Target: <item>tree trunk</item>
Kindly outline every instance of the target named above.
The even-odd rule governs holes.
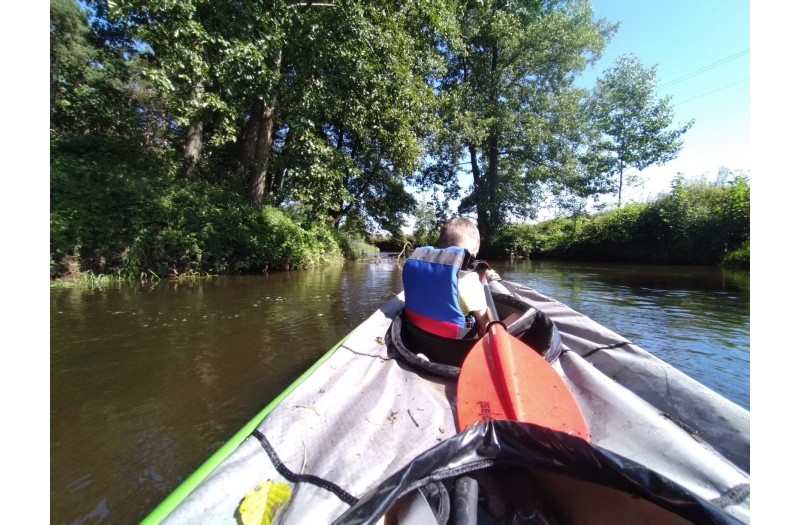
[[[247,194],[247,185],[248,177],[255,152],[258,138],[258,114],[260,113],[261,103],[260,99],[255,99],[252,104],[248,116],[243,132],[243,138],[241,142],[240,163],[235,183],[237,191],[243,195]]]
[[[489,151],[488,166],[485,187],[485,191],[487,195],[488,214],[489,222],[486,226],[492,230],[500,223],[500,212],[498,204],[498,175],[499,155],[498,140],[496,126],[493,126],[489,135]]]
[[[184,165],[183,172],[185,177],[190,179],[195,177],[197,173],[197,164],[201,154],[203,132],[204,128],[204,123],[198,119],[188,127],[186,139],[184,145]]]
[[[255,120],[256,136],[252,144],[252,156],[248,162],[249,169],[247,173],[247,201],[254,210],[262,210],[267,181],[270,156],[272,146],[275,108],[260,102],[260,107],[257,113],[250,117]]]
[[[191,179],[195,177],[197,173],[197,164],[201,153],[204,124],[201,119],[191,124],[187,132],[186,141],[184,147],[184,176]]]
[[[201,154],[204,127],[204,123],[201,115],[195,115],[193,120],[187,128],[183,151],[183,173],[186,178],[194,178],[197,172],[197,164]],[[192,95],[193,101],[200,103],[204,91],[204,86],[199,81],[194,87]]]
[[[53,118],[58,92],[58,80],[59,61],[58,57],[53,57],[51,52],[51,63],[50,96],[50,129],[53,130]]]
[[[486,183],[481,174],[480,166],[477,157],[477,148],[473,145],[469,145],[470,159],[475,196],[475,202],[477,214],[479,233],[483,239],[488,230],[491,221],[489,217],[488,208],[486,204],[486,191],[485,187]]]
[[[263,207],[265,189],[269,186],[267,182],[269,170],[269,164],[272,146],[275,121],[277,113],[276,107],[277,103],[276,86],[268,102],[259,99],[254,101],[245,131],[245,140],[243,146],[242,171],[243,179],[246,183],[246,198],[252,208],[260,211]],[[282,56],[278,51],[273,68],[276,73],[280,71]]]

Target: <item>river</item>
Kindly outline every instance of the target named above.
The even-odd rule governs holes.
[[[334,344],[402,288],[400,266],[388,258],[381,263],[352,263],[337,267],[245,277],[221,277],[182,283],[165,282],[94,290],[50,289],[50,522],[59,524],[137,523],[222,444]],[[706,267],[644,266],[518,261],[500,261],[491,263],[504,279],[523,283],[582,312],[749,410],[750,404],[750,311],[749,276]]]

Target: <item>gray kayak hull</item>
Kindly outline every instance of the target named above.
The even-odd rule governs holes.
[[[278,517],[280,523],[332,523],[358,500],[423,453],[456,435],[454,379],[421,374],[398,358],[386,345],[392,321],[402,310],[404,303],[401,292],[355,329],[306,376],[263,412],[224,458],[192,477],[191,486],[180,488],[145,521],[171,523],[234,523],[243,497],[264,481],[288,483],[292,496]],[[615,333],[557,301],[510,281],[493,281],[493,293],[509,293],[548,315],[559,330],[564,350],[552,364],[571,389],[590,427],[592,445],[633,461],[675,483],[739,521],[749,523],[749,412]],[[271,445],[272,453],[265,452],[264,439]]]

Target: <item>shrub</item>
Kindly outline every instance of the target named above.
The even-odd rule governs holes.
[[[201,181],[175,178],[172,165],[157,157],[132,153],[123,160],[118,144],[111,141],[94,143],[93,150],[81,140],[54,142],[51,154],[51,208],[50,212],[51,278],[66,274],[72,261],[77,261],[78,271],[138,278],[142,274],[171,275],[249,273],[298,268],[343,260],[338,237],[330,227],[318,224],[301,224],[279,209],[267,207],[263,212],[254,211],[237,195],[221,187]]]
[[[333,230],[323,225],[317,224],[308,225],[304,227],[291,219],[280,209],[272,207],[266,207],[263,212],[266,227],[263,245],[259,247],[263,254],[266,262],[265,270],[284,270],[302,268],[326,262],[341,261],[343,257],[341,248]]]
[[[723,258],[722,262],[722,266],[726,268],[741,269],[750,270],[750,241],[748,240],[743,243],[739,248],[726,254]]]
[[[345,258],[352,260],[364,259],[371,254],[375,254],[379,252],[378,247],[367,242],[364,237],[358,235],[353,233],[344,233],[339,235],[341,249]]]
[[[645,263],[691,264],[718,264],[725,258],[726,264],[749,265],[749,244],[742,244],[749,240],[749,185],[745,177],[737,176],[731,182],[720,184],[701,182],[686,184],[681,178],[676,181],[671,192],[653,202],[644,204],[637,203],[587,218],[557,219],[534,225],[513,225],[498,236],[495,245],[506,249],[509,255],[528,255],[542,258],[555,257],[582,260]],[[742,246],[738,251],[728,253],[729,246]]]
[[[521,257],[526,258],[536,251],[540,250],[545,237],[535,226],[524,224],[513,224],[505,227],[497,233],[482,241],[481,255],[485,257]]]

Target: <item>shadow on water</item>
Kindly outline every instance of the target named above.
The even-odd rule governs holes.
[[[50,338],[51,523],[134,523],[139,521],[251,418],[338,341],[403,289],[400,268],[392,258],[377,264],[350,264],[340,267],[246,277],[227,277],[179,284],[167,283],[91,292],[52,288],[50,295]],[[492,263],[504,278],[526,284],[592,317],[742,405],[749,408],[749,280],[705,268],[601,266],[522,261]]]

